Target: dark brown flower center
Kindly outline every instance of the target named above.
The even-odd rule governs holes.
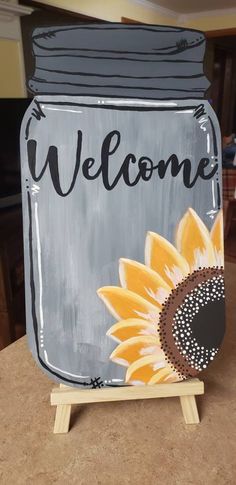
[[[192,377],[198,374],[201,370],[205,369],[214,358],[218,350],[224,335],[224,287],[223,268],[203,268],[195,271],[181,282],[171,293],[164,304],[160,317],[160,322],[159,327],[161,346],[167,357],[169,363],[176,372],[185,377]]]

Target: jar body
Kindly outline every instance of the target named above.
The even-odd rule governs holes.
[[[119,286],[118,261],[123,258],[144,263],[145,238],[148,231],[157,233],[173,244],[176,225],[187,210],[193,208],[209,230],[221,206],[221,161],[219,128],[214,112],[206,101],[194,99],[182,100],[154,100],[61,96],[37,96],[23,119],[21,138],[22,182],[24,216],[27,331],[31,349],[40,366],[55,379],[72,385],[98,387],[104,385],[120,385],[124,383],[126,369],[108,358],[118,344],[106,335],[114,320],[97,294],[98,289],[105,286]]]

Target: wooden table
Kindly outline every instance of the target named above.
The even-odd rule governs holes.
[[[123,402],[88,404],[72,409],[71,431],[64,435],[53,435],[53,429],[55,410],[50,404],[50,393],[55,384],[37,368],[28,350],[25,337],[0,352],[0,485],[74,485],[154,485],[159,482],[165,485],[231,485],[235,484],[236,428],[236,327],[235,323],[236,305],[235,291],[236,281],[236,265],[228,265],[228,285],[227,308],[228,332],[220,355],[202,376],[206,387],[206,394],[197,398],[202,422],[197,425],[185,425],[177,398],[143,400]]]
[[[37,368],[27,347],[26,337],[24,337],[0,352],[0,485],[62,485],[66,483],[78,485],[153,485],[160,482],[166,485],[231,485],[235,484],[236,428],[236,327],[235,323],[236,305],[235,291],[236,285],[236,264],[227,264],[227,321],[228,331],[220,354],[206,372],[202,374],[206,390],[204,396],[199,396],[198,403],[202,422],[197,425],[185,425],[177,398],[153,399],[123,402],[87,404],[72,408],[71,430],[67,435],[53,435],[55,409],[49,404],[51,391],[55,384]]]

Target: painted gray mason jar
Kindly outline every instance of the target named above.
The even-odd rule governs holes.
[[[52,378],[72,385],[95,387],[107,385],[153,384],[161,382],[173,382],[194,376],[208,365],[217,354],[224,332],[223,246],[222,239],[220,134],[217,119],[210,105],[203,97],[208,84],[203,73],[204,35],[198,31],[145,25],[95,24],[35,29],[32,37],[35,71],[28,84],[35,97],[23,120],[21,138],[22,179],[24,228],[27,330],[30,347],[37,362]]]

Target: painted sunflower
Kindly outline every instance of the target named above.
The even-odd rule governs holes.
[[[145,248],[145,265],[129,259],[120,259],[119,272],[121,287],[109,286],[100,288],[97,293],[113,316],[119,321],[108,330],[107,335],[119,343],[109,358],[115,363],[127,367],[126,382],[133,385],[177,382],[196,375],[208,366],[217,353],[224,334],[224,289],[223,266],[223,229],[222,210],[217,216],[210,232],[195,211],[189,208],[180,221],[176,229],[175,246],[155,232],[147,232]]]

